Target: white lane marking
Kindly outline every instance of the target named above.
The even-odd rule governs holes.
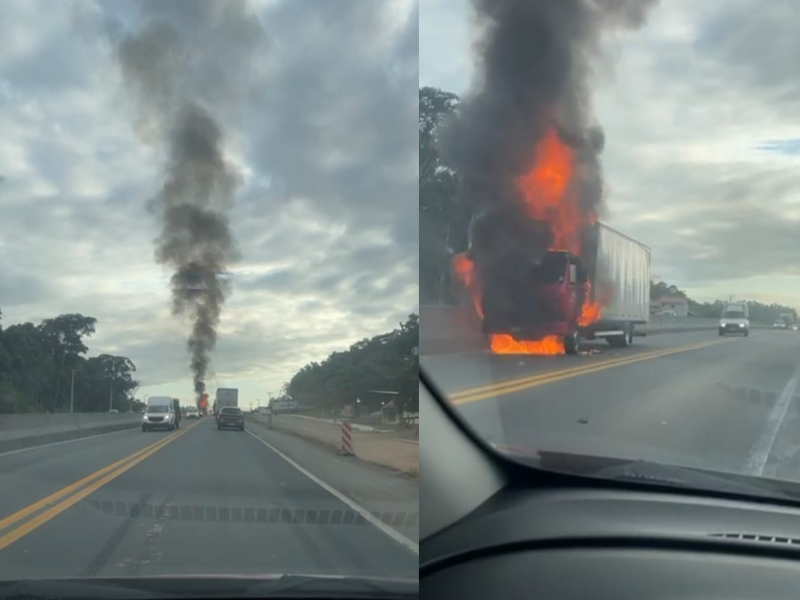
[[[65,440],[13,450],[0,453],[0,458],[21,453],[70,443],[103,437],[134,430],[138,430],[138,423],[135,427],[109,432]]]
[[[767,419],[760,438],[751,449],[744,467],[744,473],[759,476],[763,475],[764,470],[770,455],[779,430],[789,408],[800,378],[800,366],[799,366],[787,384]]]
[[[413,552],[415,554],[419,555],[419,545],[383,522],[359,504],[324,481],[300,465],[281,451],[248,429],[245,429],[248,433],[270,449],[318,485],[334,496],[342,502],[358,513],[367,521],[394,540]]]

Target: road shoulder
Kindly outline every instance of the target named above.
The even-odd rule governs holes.
[[[414,542],[419,542],[418,524],[419,500],[418,481],[353,457],[341,456],[331,450],[291,434],[269,429],[264,425],[248,420],[247,427],[250,432],[273,446],[330,486],[359,504]]]

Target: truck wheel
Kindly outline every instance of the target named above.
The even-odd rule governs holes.
[[[142,432],[146,432],[149,430],[144,426],[141,427]]]
[[[617,348],[621,348],[629,346],[632,342],[633,334],[631,324],[625,324],[623,327],[623,333],[620,335],[616,335],[607,337],[606,340],[610,346]]]
[[[580,341],[578,333],[575,332],[564,337],[563,341],[566,354],[571,355],[575,355],[579,353],[580,349]]]

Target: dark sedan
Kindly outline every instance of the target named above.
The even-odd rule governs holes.
[[[229,428],[236,428],[243,432],[245,428],[244,423],[244,415],[240,408],[230,407],[224,407],[217,417],[217,421],[218,429]]]

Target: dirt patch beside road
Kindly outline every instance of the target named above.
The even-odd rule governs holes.
[[[353,451],[356,457],[362,460],[397,471],[412,477],[418,477],[419,469],[419,445],[412,440],[398,438],[396,432],[379,433],[375,432],[364,432],[353,429],[352,434]],[[342,425],[314,419],[300,418],[290,415],[273,416],[272,425],[274,429],[290,433],[324,446],[332,451],[341,451]],[[248,415],[247,418],[264,425],[268,424],[268,417],[261,415]]]

